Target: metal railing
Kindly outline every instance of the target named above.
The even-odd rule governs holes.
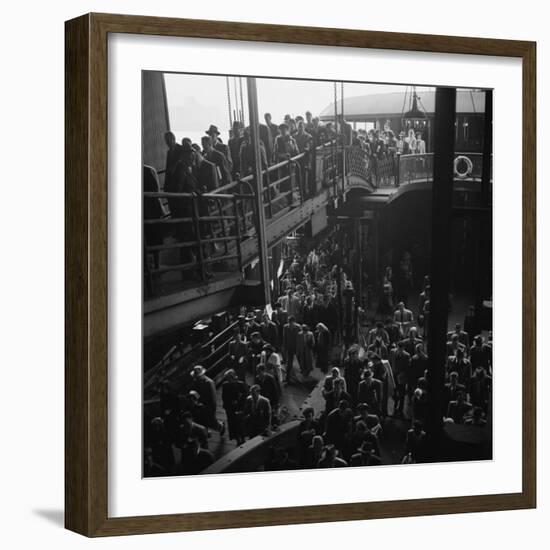
[[[356,177],[368,182],[375,188],[399,186],[404,184],[423,181],[430,182],[433,178],[433,153],[419,154],[390,154],[379,157],[369,155],[367,151],[359,147],[347,147],[347,175]],[[481,180],[482,168],[482,154],[457,152],[455,156],[454,168],[456,180],[475,181]]]
[[[161,199],[168,202],[172,215],[168,217],[144,220],[145,236],[144,252],[145,260],[145,289],[147,297],[155,294],[158,277],[166,272],[192,272],[194,279],[200,282],[205,282],[211,277],[210,266],[217,263],[237,262],[237,270],[242,270],[242,257],[240,251],[243,227],[246,222],[246,213],[243,218],[243,204],[253,198],[252,194],[235,193],[231,194],[145,192],[144,200]],[[171,252],[171,261],[167,263],[160,263],[161,254]],[[148,238],[151,234],[151,229],[162,237],[156,239]],[[164,242],[168,236],[173,242]]]
[[[214,272],[241,272],[245,264],[242,253],[242,244],[247,239],[256,238],[256,201],[254,175],[246,175],[208,193],[144,193],[144,200],[162,200],[168,204],[171,214],[162,218],[144,220],[145,230],[145,293],[148,298],[175,291],[187,286],[191,287],[207,283],[214,277]],[[413,182],[430,182],[433,178],[433,153],[404,155],[399,154],[373,157],[360,147],[338,145],[333,141],[270,166],[262,171],[262,201],[267,225],[293,208],[299,207],[325,189],[332,189],[334,194],[344,192],[350,176],[372,188],[396,187]],[[455,154],[455,175],[458,180],[477,181],[481,179],[482,157],[480,153],[459,153]],[[162,238],[147,238],[156,231]],[[346,178],[342,178],[342,171],[345,164]]]
[[[163,217],[144,220],[144,264],[145,282],[144,289],[146,299],[190,287],[208,283],[214,276],[213,271],[238,272],[243,270],[242,243],[247,239],[256,237],[256,201],[254,175],[246,175],[208,193],[186,193],[144,192],[144,200],[160,200],[169,207],[170,214]],[[336,185],[339,178],[336,147],[328,143],[277,163],[262,171],[262,202],[268,224],[290,210],[299,206],[325,188]]]
[[[168,381],[176,387],[184,387],[190,382],[191,368],[198,363],[205,367],[208,376],[214,379],[222,372],[229,350],[229,344],[238,321],[233,321],[224,329],[205,342],[197,344],[186,350],[182,350],[182,344],[172,346],[155,365],[145,370],[143,378],[143,386],[145,405],[158,402],[159,384],[163,381]]]
[[[426,154],[398,155],[396,168],[397,172],[397,185],[402,185],[408,183],[423,181],[429,182],[433,180],[433,153]],[[482,174],[482,153],[471,153],[455,152],[454,169],[455,179],[467,181],[480,181]]]

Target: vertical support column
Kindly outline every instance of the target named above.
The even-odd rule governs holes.
[[[263,295],[265,304],[270,303],[270,283],[268,259],[268,252],[266,232],[265,215],[263,200],[263,182],[260,149],[259,124],[258,112],[256,79],[251,77],[247,77],[247,85],[249,109],[251,136],[254,153],[254,171],[256,214],[256,230],[258,241],[259,259],[260,267],[261,281],[263,288]]]
[[[378,210],[375,209],[373,212],[372,223],[373,236],[374,246],[374,276],[373,283],[377,289],[379,285],[380,268],[379,265],[379,215]],[[379,291],[375,291],[376,294]]]
[[[342,80],[341,85],[341,98],[340,96],[341,104],[341,111],[342,123],[341,127],[342,137],[342,193],[345,193],[346,183],[347,165],[346,161],[347,161],[346,155],[347,155],[347,145],[346,137],[344,134],[344,83]]]
[[[481,207],[489,207],[490,187],[492,156],[493,126],[493,90],[485,90],[485,97],[484,134],[483,143],[482,176],[481,183]]]
[[[435,103],[435,128],[434,173],[432,189],[432,226],[431,269],[430,273],[431,291],[428,348],[428,414],[426,427],[429,440],[429,458],[437,459],[440,451],[443,433],[443,398],[445,378],[446,348],[446,338],[448,319],[448,305],[450,285],[450,266],[452,251],[450,246],[453,185],[454,181],[453,168],[455,135],[456,101],[456,89],[448,88],[437,88]]]
[[[362,283],[362,274],[363,270],[362,261],[362,229],[363,223],[360,218],[355,218],[355,229],[354,227],[356,242],[356,262],[357,276],[355,298],[355,314],[354,321],[357,337],[359,339],[359,309],[362,305],[362,298],[363,294]]]
[[[479,274],[476,278],[475,313],[475,320],[476,334],[488,326],[483,326],[483,300],[490,297],[491,280],[492,236],[492,212],[490,208],[492,151],[493,131],[493,90],[485,90],[485,104],[481,188],[481,211],[473,222],[482,238],[477,240],[477,265]]]

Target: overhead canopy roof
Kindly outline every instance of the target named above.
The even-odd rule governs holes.
[[[409,110],[411,96],[410,92],[405,96],[405,92],[399,92],[385,93],[351,97],[344,97],[344,115],[347,120],[366,121],[381,118],[388,118],[401,117],[402,113]],[[457,113],[464,114],[474,114],[484,112],[485,96],[483,91],[457,90]],[[420,110],[426,111],[428,115],[433,115],[435,110],[435,91],[423,91],[418,93]],[[330,120],[334,118],[334,101],[320,113],[321,120]],[[337,101],[338,114],[341,110],[341,102]]]

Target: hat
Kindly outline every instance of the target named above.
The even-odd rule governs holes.
[[[210,135],[213,134],[220,135],[220,133],[218,130],[217,126],[213,125],[209,125],[211,126],[205,132],[205,133]]]
[[[192,390],[188,392],[188,394],[189,396],[197,399],[198,401],[200,398],[200,396],[198,392],[194,390]]]
[[[234,369],[228,369],[224,374],[224,378],[236,377],[236,373]]]
[[[203,375],[206,373],[206,369],[202,366],[201,365],[197,365],[193,367],[191,374],[194,377],[198,377]]]

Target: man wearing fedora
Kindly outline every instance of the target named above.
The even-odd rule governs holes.
[[[246,431],[250,438],[266,433],[269,429],[271,420],[271,408],[269,400],[260,394],[261,389],[259,385],[255,384],[250,388],[250,394],[246,399],[244,412]]]
[[[247,314],[245,318],[244,332],[247,338],[250,339],[253,333],[261,331],[261,327],[257,320],[254,312],[250,310]]]
[[[208,428],[216,429],[223,436],[225,429],[225,424],[216,418],[217,397],[215,384],[213,380],[206,375],[206,369],[200,365],[196,365],[193,369],[191,374],[193,379],[190,389],[197,392],[205,409],[205,422]]]
[[[229,368],[224,375],[224,381],[222,385],[222,399],[228,422],[229,438],[235,439],[238,445],[244,443],[244,433],[243,412],[248,391],[248,385],[243,381],[238,379],[235,370]]]
[[[229,147],[222,142],[219,137],[220,133],[217,126],[211,125],[205,132],[211,139],[213,148],[223,154],[227,160],[229,169],[230,172],[233,168],[233,159]]]
[[[212,138],[209,136],[203,136],[201,139],[201,144],[203,148],[203,155],[206,160],[212,163],[216,166],[218,174],[218,178],[222,186],[227,184],[230,182],[231,178],[230,172],[231,168],[230,164],[226,156],[218,150],[214,148]]]
[[[255,164],[255,159],[250,127],[245,128],[239,152],[239,163],[241,176],[246,176],[253,173]],[[260,155],[261,169],[266,170],[268,166],[268,156],[263,142],[260,139],[259,143],[260,149]]]
[[[366,368],[363,373],[363,380],[360,382],[358,392],[358,402],[368,404],[369,412],[375,414],[380,415],[381,409],[381,404],[383,396],[383,385],[381,381],[374,378],[372,371],[368,368]]]

